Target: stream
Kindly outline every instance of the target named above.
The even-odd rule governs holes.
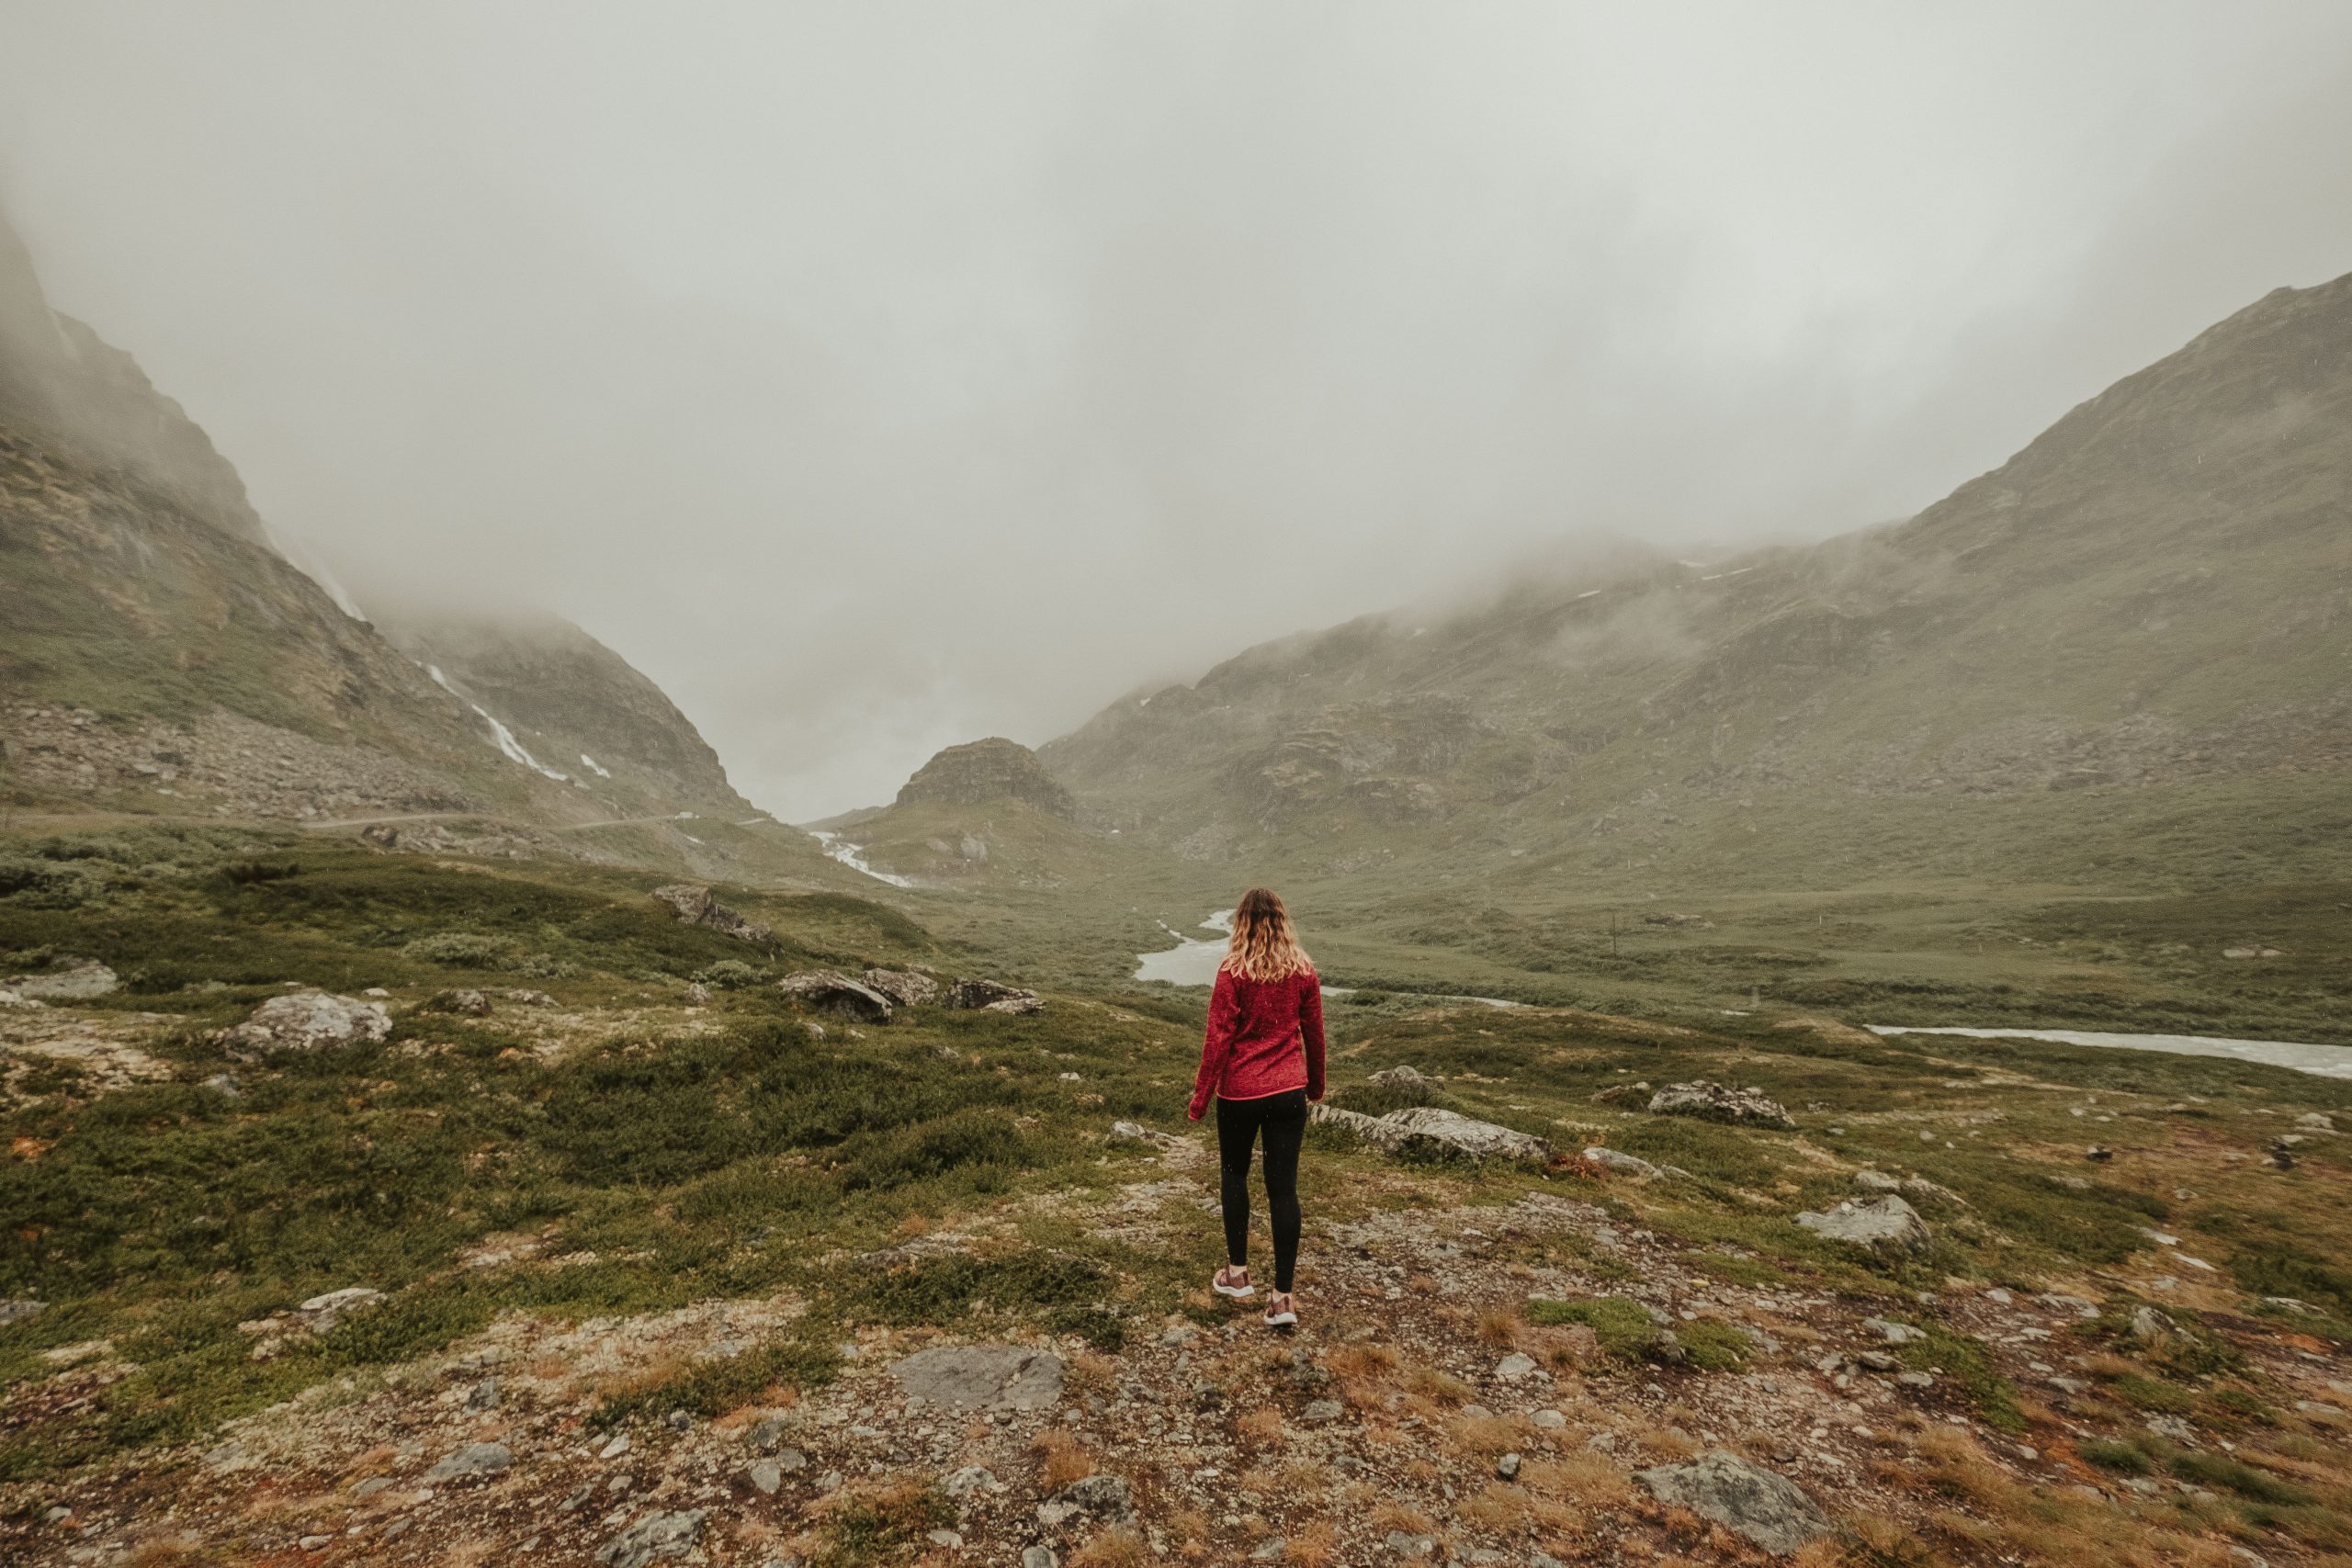
[[[1883,1035],[1911,1034],[1955,1035],[1986,1039],[2032,1039],[2086,1046],[2140,1050],[2241,1060],[2276,1066],[2328,1077],[2352,1079],[2352,1046],[2165,1034],[2137,1034],[2053,1028],[2042,1029],[1870,1025],[1871,1032]]]

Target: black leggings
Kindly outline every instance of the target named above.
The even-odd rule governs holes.
[[[1229,1263],[1237,1269],[1246,1267],[1250,1213],[1248,1180],[1253,1145],[1262,1130],[1264,1144],[1263,1177],[1270,1207],[1275,1258],[1275,1292],[1290,1292],[1301,1235],[1301,1209],[1297,1192],[1297,1169],[1308,1111],[1304,1089],[1267,1097],[1236,1100],[1218,1099],[1216,1111],[1221,1169],[1222,1211]]]

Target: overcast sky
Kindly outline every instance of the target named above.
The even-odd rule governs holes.
[[[665,685],[760,804],[798,819],[883,799],[937,746],[993,732],[1042,743],[1140,682],[1189,677],[1250,642],[1481,581],[1530,550],[1608,531],[1688,548],[1831,532],[1914,511],[2006,457],[2065,409],[2267,290],[2352,271],[2352,4],[2308,3],[1399,4],[521,4],[0,0],[0,189],[60,305],[127,349],[215,435],[277,532],[310,541],[363,599],[401,592],[542,605],[575,618]]]

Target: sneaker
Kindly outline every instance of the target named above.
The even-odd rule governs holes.
[[[1299,1322],[1293,1295],[1289,1292],[1276,1292],[1271,1296],[1264,1316],[1265,1323],[1271,1327],[1293,1327]]]
[[[1219,1269],[1213,1278],[1212,1288],[1217,1294],[1237,1299],[1245,1299],[1254,1295],[1254,1285],[1249,1280],[1246,1269],[1236,1269],[1228,1266]]]

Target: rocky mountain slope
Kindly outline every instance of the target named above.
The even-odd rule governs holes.
[[[2306,856],[2340,810],[2352,737],[2352,276],[2312,289],[2279,289],[2071,412],[2014,458],[1907,522],[1801,548],[1776,548],[1704,564],[1657,559],[1521,589],[1473,611],[1376,616],[1250,649],[1192,683],[1119,702],[1040,755],[1101,820],[1190,856],[1342,873],[1437,856],[1457,868],[1604,874],[1614,869],[1781,881],[1818,870],[1825,837],[1876,840],[1854,869],[1973,870],[2021,855],[2130,854],[2127,823],[2162,798],[2232,820],[2233,853],[2277,865]],[[2228,792],[2260,780],[2260,824]]]
[[[528,611],[497,615],[397,611],[374,615],[387,639],[469,704],[495,716],[535,770],[580,784],[609,806],[639,811],[692,810],[742,818],[756,811],[730,784],[718,754],[659,686],[595,638],[560,616]]]
[[[0,779],[19,806],[302,821],[470,815],[498,819],[498,843],[680,864],[709,875],[751,865],[831,876],[806,838],[776,829],[720,847],[710,837],[657,826],[629,836],[548,838],[611,824],[716,816],[732,828],[755,816],[693,726],[652,682],[581,630],[547,615],[498,622],[414,614],[386,634],[275,548],[232,468],[175,403],[153,389],[130,358],[49,306],[23,245],[0,224]]]

